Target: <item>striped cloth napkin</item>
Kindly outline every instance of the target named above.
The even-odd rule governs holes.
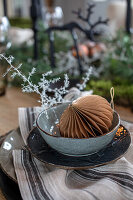
[[[52,166],[43,164],[39,161],[30,155],[30,153],[26,150],[14,150],[13,153],[14,166],[21,194],[24,200],[122,200],[133,199],[133,146],[132,143],[127,153],[122,158],[118,160],[114,163],[92,169],[75,171],[76,170],[68,170],[58,169]],[[19,114],[19,123],[22,136],[25,142],[29,132],[33,127],[34,122],[38,112],[40,108],[19,108],[18,112]],[[130,130],[131,134],[133,134],[133,125],[128,123],[123,124]]]

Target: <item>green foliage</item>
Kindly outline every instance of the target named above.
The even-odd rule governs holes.
[[[54,33],[54,44],[55,52],[57,53],[61,51],[66,52],[71,49],[72,43],[72,39],[70,33],[66,32],[57,31],[52,33]],[[39,30],[38,37],[40,48],[41,49],[43,54],[47,52],[48,52],[49,48],[49,42],[48,35],[45,31],[46,29],[44,25],[40,20],[38,23]]]
[[[114,99],[115,103],[126,106],[133,106],[133,42],[132,37],[131,37],[124,32],[119,30],[115,38],[106,41],[107,49],[108,49],[102,60],[101,59],[102,72],[100,75],[100,80],[90,81],[90,83],[88,84],[86,89],[93,89],[95,94],[101,95],[102,96],[106,98],[110,101],[110,87],[114,87],[115,91],[115,95]]]
[[[114,77],[119,77],[122,79],[130,81],[132,84],[133,80],[133,41],[131,37],[124,32],[123,31],[119,31],[114,39],[110,40],[107,41],[108,50],[102,61],[102,65],[104,66],[104,71],[103,69],[102,77],[114,80]]]
[[[133,84],[126,84],[125,82],[120,84],[120,83],[117,78],[117,80],[113,82],[109,80],[93,80],[89,82],[86,88],[86,90],[93,89],[95,95],[96,94],[102,96],[106,98],[110,101],[110,88],[113,87],[114,87],[115,93],[114,99],[115,103],[126,106],[133,106]]]
[[[15,27],[26,28],[32,28],[32,22],[30,18],[22,18],[17,17],[13,18],[9,18],[9,19],[11,26]]]

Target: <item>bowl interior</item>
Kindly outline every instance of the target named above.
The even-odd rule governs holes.
[[[47,134],[51,135],[52,136],[58,136],[59,138],[60,134],[59,128],[58,124],[59,126],[59,121],[62,114],[69,104],[71,104],[71,102],[66,102],[68,103],[64,103],[54,107],[48,109],[46,113],[46,111],[41,112],[38,117],[36,123],[37,121],[37,127]],[[114,111],[112,124],[110,128],[110,132],[111,131],[116,127],[120,123],[120,119],[118,113]]]
[[[40,113],[38,117],[36,123],[37,121],[37,127],[46,133],[51,134],[49,135],[60,136],[60,132],[58,126],[60,118],[65,109],[66,109],[71,102],[66,102],[68,103],[64,103],[51,108],[47,109],[47,111],[44,111]]]

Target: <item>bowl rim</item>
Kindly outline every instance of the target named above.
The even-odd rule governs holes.
[[[39,114],[37,117],[36,122],[36,127],[42,131],[44,133],[49,136],[58,138],[71,139],[75,139],[76,140],[83,139],[81,140],[86,139],[94,139],[107,135],[111,134],[116,128],[120,126],[120,115],[116,112],[118,111],[113,110],[113,113],[117,113],[116,114],[118,118],[118,122],[116,126],[110,131],[106,133],[105,133],[102,135],[94,137],[88,138],[74,138],[64,137],[60,136],[52,135],[49,133],[48,133],[39,126],[38,121],[41,115],[48,110],[52,108],[53,107],[51,107],[47,108],[46,110],[44,110],[40,113]],[[58,105],[61,105],[65,103],[71,103],[69,102],[65,102],[60,104]]]

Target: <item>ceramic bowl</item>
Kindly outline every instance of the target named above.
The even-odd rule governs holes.
[[[120,123],[120,118],[117,112],[114,111],[112,125],[109,132],[106,134],[92,138],[84,138],[80,139],[76,138],[68,138],[62,137],[60,136],[60,132],[58,126],[59,120],[61,116],[64,111],[68,106],[71,103],[70,102],[64,103],[63,103],[54,107],[47,109],[47,113],[46,111],[41,112],[38,116],[36,123],[41,135],[47,143],[48,144],[54,149],[63,154],[71,156],[82,156],[90,154],[97,152],[109,144],[115,135],[119,127]]]

